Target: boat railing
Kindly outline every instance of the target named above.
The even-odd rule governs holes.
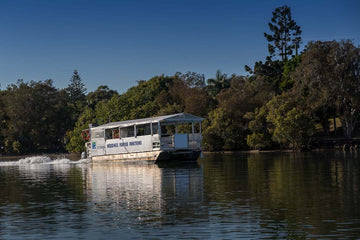
[[[193,133],[195,134],[189,133],[188,136],[188,140],[189,148],[192,149],[196,148],[200,148],[201,146],[202,137],[200,133]],[[161,146],[164,148],[168,149],[173,148],[175,147],[174,136],[173,134],[169,135],[166,135],[161,137]]]
[[[202,137],[200,133],[196,133],[192,134],[188,134],[189,142],[189,148],[200,148],[201,146]]]
[[[161,139],[161,146],[164,148],[174,148],[174,139],[173,135],[169,135],[171,136],[162,136]]]

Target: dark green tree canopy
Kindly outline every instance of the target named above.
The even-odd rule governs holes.
[[[5,149],[0,149],[6,153],[13,153],[30,152],[42,150],[46,151],[50,149],[57,150],[61,148],[63,141],[63,137],[66,131],[71,124],[71,114],[67,106],[67,98],[63,91],[60,91],[55,88],[51,79],[43,81],[35,82],[36,81],[26,82],[20,80],[15,84],[8,86],[6,90],[1,91],[0,98],[0,127],[1,125],[0,134],[5,138],[3,143],[0,136],[0,147],[5,145]]]
[[[97,103],[103,100],[110,100],[114,95],[118,95],[118,92],[115,90],[110,89],[107,85],[101,85],[93,92],[88,93],[86,97],[87,105],[92,108],[94,109]]]
[[[284,4],[284,6],[276,8],[271,19],[271,22],[269,22],[269,26],[271,33],[264,33],[265,37],[269,43],[268,46],[268,50],[271,57],[274,56],[276,51],[278,51],[281,58],[284,61],[289,60],[288,56],[292,56],[294,48],[297,55],[297,51],[301,38],[300,36],[302,32],[300,28],[292,18],[291,13],[290,7]]]

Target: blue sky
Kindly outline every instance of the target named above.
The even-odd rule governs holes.
[[[303,46],[310,40],[329,40],[352,39],[358,46],[360,42],[360,1],[356,0],[291,1],[269,0],[248,1],[230,0],[215,1],[211,0],[174,0],[112,1],[108,0],[96,1],[75,0],[71,1],[63,0],[0,0],[0,83],[2,89],[20,79],[27,81],[53,79],[55,87],[62,88],[67,86],[74,69],[78,70],[88,90],[93,91],[100,85],[107,85],[112,89],[122,92],[135,85],[137,80],[147,80],[156,75],[172,75],[176,72],[194,71],[205,74],[206,79],[213,77],[219,68],[223,73],[245,75],[244,65],[254,66],[255,61],[264,60],[267,55],[267,43],[262,33],[269,32],[267,25],[275,8],[286,4],[291,7],[293,18],[302,28]]]

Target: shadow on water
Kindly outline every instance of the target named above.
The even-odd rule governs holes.
[[[200,168],[201,166],[197,160],[188,161],[176,160],[171,160],[171,159],[168,161],[162,161],[156,162],[156,165],[160,168],[172,168],[187,169],[196,168]]]

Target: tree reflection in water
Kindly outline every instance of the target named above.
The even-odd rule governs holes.
[[[329,151],[308,153],[213,154],[207,155],[197,163],[168,163],[150,164],[143,162],[132,162],[73,165],[52,163],[48,164],[22,165],[16,162],[0,162],[0,238],[12,238],[9,236],[20,236],[25,239],[65,239],[99,239],[120,237],[141,239],[168,238],[238,238],[255,239],[262,238],[279,239],[328,238],[332,239],[357,238],[360,227],[360,165],[359,156],[355,153],[346,153]]]

